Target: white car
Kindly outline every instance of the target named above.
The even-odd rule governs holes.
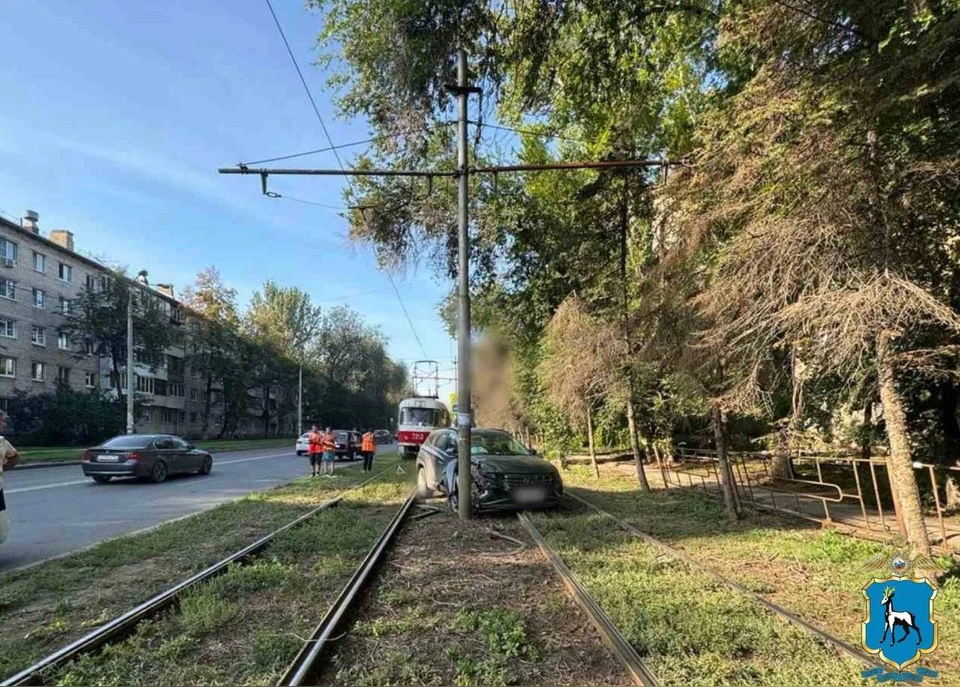
[[[304,432],[297,440],[295,446],[296,454],[299,456],[306,455],[309,451],[309,436],[310,432]]]

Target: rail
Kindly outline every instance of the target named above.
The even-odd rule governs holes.
[[[389,468],[380,472],[363,482],[340,493],[334,498],[321,504],[279,528],[203,570],[157,594],[128,611],[116,617],[69,644],[48,655],[29,667],[0,682],[0,687],[12,687],[16,685],[35,684],[43,673],[57,668],[71,660],[127,635],[142,621],[153,616],[176,601],[184,591],[225,572],[232,565],[246,560],[262,551],[278,536],[311,518],[316,514],[340,503],[346,495],[367,485],[388,472]]]
[[[305,684],[321,668],[321,659],[332,637],[344,619],[358,595],[380,563],[386,550],[399,530],[416,498],[415,490],[408,497],[389,523],[346,585],[280,679],[277,684],[296,686]]]
[[[635,685],[642,687],[660,687],[655,676],[609,617],[576,578],[570,569],[523,512],[517,515],[520,523],[537,544],[540,549],[560,577],[574,601],[579,605],[599,633],[604,642],[627,671]]]
[[[784,608],[770,601],[733,580],[694,559],[683,551],[673,547],[595,505],[590,501],[568,491],[565,495],[587,506],[599,514],[614,520],[621,529],[683,562],[692,568],[708,575],[718,581],[742,594],[751,598],[776,615],[799,627],[815,638],[828,644],[838,651],[858,661],[869,668],[883,665],[879,660],[808,622]]]

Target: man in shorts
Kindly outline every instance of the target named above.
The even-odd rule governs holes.
[[[317,425],[313,425],[310,433],[308,436],[308,451],[312,477],[320,475],[321,461],[323,449],[322,445],[323,437],[320,433]]]
[[[335,440],[334,435],[331,429],[327,427],[322,439],[322,444],[323,450],[321,468],[321,475],[331,477],[333,477],[336,456],[335,449]]]

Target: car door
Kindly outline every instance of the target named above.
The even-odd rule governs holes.
[[[173,474],[182,470],[181,465],[182,461],[179,456],[174,444],[173,437],[169,436],[159,436],[154,441],[154,449],[156,453],[157,459],[162,459],[167,465],[168,474]]]
[[[201,458],[199,452],[193,450],[190,445],[183,439],[174,436],[172,438],[178,461],[180,470],[193,472],[200,469]]]
[[[442,431],[436,439],[433,464],[433,473],[428,476],[430,485],[436,488],[443,480],[444,472],[448,463],[456,457],[457,449],[456,437],[452,431]]]

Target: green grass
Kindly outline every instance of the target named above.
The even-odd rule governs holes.
[[[410,480],[398,481],[384,475],[388,481],[376,482],[348,496],[343,504],[280,536],[261,557],[247,565],[234,566],[229,572],[190,591],[180,602],[179,612],[172,610],[148,625],[131,638],[110,647],[109,651],[82,657],[50,678],[55,684],[140,685],[189,683],[263,685],[274,684],[368,551],[411,488]],[[326,565],[326,559],[333,557],[350,565]]]
[[[820,529],[804,521],[750,512],[739,522],[731,523],[724,518],[721,501],[694,489],[656,490],[649,495],[638,491],[635,478],[626,470],[602,468],[599,483],[588,469],[579,467],[563,472],[564,482],[578,495],[652,535],[687,552],[693,558],[852,644],[859,645],[864,603],[859,589],[873,576],[860,568],[877,553],[893,553],[886,545],[849,536],[830,529]],[[940,633],[940,648],[923,663],[942,672],[944,684],[960,684],[960,584],[952,561],[940,560],[950,571],[943,579],[935,607]],[[663,558],[658,548],[649,551]],[[604,527],[609,528],[612,522],[608,518]]]
[[[704,575],[691,570],[638,539],[625,534],[610,520],[585,509],[535,515],[533,521],[664,684],[703,687],[718,685],[810,685],[814,675],[818,685],[858,685],[860,665],[818,644],[802,631],[768,613],[754,601],[712,581]]]
[[[212,452],[233,451],[251,449],[276,447],[291,448],[297,438],[288,438],[250,439],[222,439],[200,440],[194,442],[196,446]],[[59,446],[61,447],[18,447],[23,463],[49,462],[71,460],[79,460],[86,448],[80,447]]]
[[[0,574],[0,669],[0,676],[7,676],[143,600],[282,525],[339,492],[370,477],[357,470],[341,470],[335,480],[302,479],[275,489],[252,493],[243,498],[144,533],[112,540],[90,549],[25,570]],[[274,585],[293,574],[272,564],[221,576],[214,584]],[[304,544],[282,539],[274,551],[275,556]],[[377,458],[375,470],[395,465],[396,459]],[[291,531],[304,541],[313,536],[307,527]],[[198,616],[220,612],[197,607]],[[391,469],[381,479],[393,481],[396,476]],[[375,489],[363,493],[378,497],[384,494]]]

